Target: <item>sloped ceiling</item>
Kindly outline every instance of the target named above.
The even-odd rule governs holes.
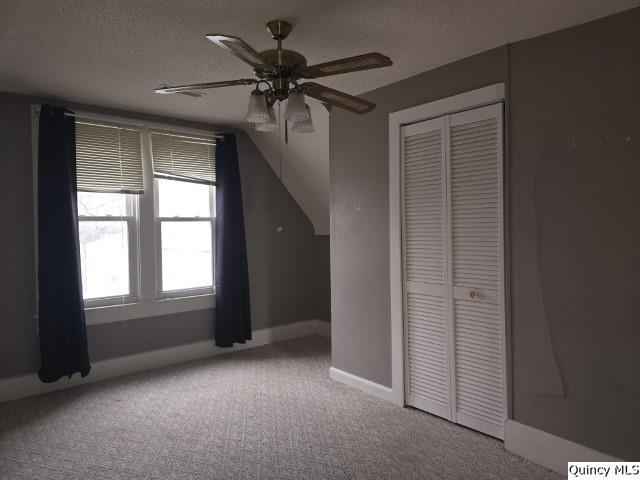
[[[274,47],[264,28],[265,22],[278,17],[292,22],[295,28],[284,46],[302,52],[311,64],[376,50],[393,58],[393,67],[333,77],[321,82],[356,95],[496,46],[570,26],[640,5],[640,0],[346,0],[166,0],[0,0],[0,90],[28,94],[223,125],[242,126],[250,86],[211,90],[204,99],[153,94],[157,85],[194,83],[248,77],[252,69],[204,39],[206,33],[225,33],[242,37],[258,50]],[[317,130],[314,134],[289,135],[289,143],[283,144],[283,134],[249,133],[277,173],[282,172],[283,181],[315,226],[317,233],[329,233],[328,114],[314,102],[312,107]]]

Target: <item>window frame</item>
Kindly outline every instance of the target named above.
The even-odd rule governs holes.
[[[74,115],[83,120],[110,123],[116,123],[141,129],[141,142],[143,170],[144,193],[136,195],[137,199],[134,211],[136,217],[135,228],[129,228],[130,292],[128,296],[109,297],[84,300],[86,325],[93,325],[193,311],[215,308],[215,187],[210,189],[211,218],[205,219],[212,223],[212,288],[179,290],[163,293],[160,288],[161,262],[157,259],[161,251],[158,233],[156,209],[157,205],[155,179],[153,173],[153,161],[151,149],[151,131],[159,131],[181,135],[194,135],[219,140],[220,134],[214,131],[139,120],[129,117],[123,117],[76,110]],[[34,318],[38,318],[38,254],[38,199],[37,195],[38,153],[38,134],[40,103],[32,103],[31,108],[34,219],[35,255],[35,282],[36,300]],[[118,215],[112,219],[120,219]]]
[[[138,292],[140,288],[139,271],[139,251],[141,247],[139,240],[139,212],[137,195],[129,194],[125,194],[127,215],[109,215],[91,216],[78,214],[78,225],[83,221],[92,221],[96,222],[105,221],[123,221],[127,223],[129,272],[129,293],[126,295],[99,297],[87,299],[83,299],[85,308],[100,307],[114,305],[134,303],[138,302]]]
[[[153,178],[154,187],[153,191],[154,197],[154,229],[156,237],[156,290],[159,298],[177,298],[187,296],[213,294],[215,293],[215,186],[211,185],[207,185],[209,192],[209,203],[210,215],[207,217],[188,217],[184,216],[164,217],[159,215],[159,193],[158,182],[159,178]],[[162,222],[209,222],[211,230],[212,266],[212,286],[173,290],[163,290],[162,267]],[[167,180],[170,181],[181,181],[179,180]]]

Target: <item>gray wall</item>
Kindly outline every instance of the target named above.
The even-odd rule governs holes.
[[[331,290],[330,267],[330,235],[318,235],[315,237],[314,256],[314,318],[320,320],[331,321]]]
[[[392,112],[494,83],[504,81],[506,48],[493,50],[410,78],[369,93],[363,96],[377,104],[374,111],[362,117],[333,108],[330,120],[330,164],[332,299],[332,366],[384,385],[391,386],[389,246],[388,114]]]
[[[318,262],[315,249],[316,239],[312,225],[250,140],[243,132],[236,132],[242,181],[249,266],[253,330],[314,318],[317,307],[315,269]],[[0,216],[4,223],[0,240],[3,267],[0,272],[0,378],[35,372],[39,365],[38,339],[33,316],[35,309],[35,280],[32,155],[30,104],[42,100],[18,95],[0,94],[0,138],[3,187],[0,191]],[[93,326],[88,327],[90,355],[93,361],[198,341],[211,338],[214,313],[211,309]],[[143,115],[78,105],[80,109],[203,128],[208,126]],[[276,227],[281,225],[284,231],[277,233]],[[323,262],[328,265],[327,253]]]
[[[511,260],[509,273],[511,294],[512,417],[518,421],[628,460],[640,456],[640,353],[640,297],[634,291],[640,284],[640,187],[640,8],[601,20],[477,55],[371,92],[365,96],[379,105],[373,113],[361,118],[334,110],[331,115],[331,193],[332,337],[334,366],[384,385],[391,385],[388,226],[388,113],[500,81],[508,82],[508,150],[506,186]]]
[[[640,299],[637,290],[640,285],[640,43],[640,8],[615,16],[513,45],[510,57],[511,188],[513,375],[513,413],[516,420],[629,460],[640,458]],[[552,366],[546,359],[557,359],[557,369],[539,369],[539,365]],[[540,338],[539,331],[551,334],[549,344]],[[550,343],[552,355],[540,355]]]

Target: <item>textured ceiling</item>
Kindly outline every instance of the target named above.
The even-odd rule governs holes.
[[[302,52],[311,64],[376,50],[393,58],[394,66],[367,73],[362,72],[325,79],[321,83],[353,93],[362,93],[483,50],[580,23],[640,5],[640,0],[341,0],[233,0],[0,0],[0,90],[30,94],[225,125],[240,125],[246,106],[248,86],[209,91],[205,99],[155,95],[152,89],[161,84],[181,84],[249,77],[252,69],[204,38],[206,33],[224,33],[240,36],[258,50],[274,47],[264,28],[264,22],[278,17],[290,21],[295,27],[284,46]],[[309,216],[319,233],[328,233],[328,127],[320,125],[319,132],[307,141],[296,140],[285,155],[292,173],[286,185]],[[253,136],[273,167],[279,162],[278,135]],[[326,116],[320,116],[317,122],[327,122]]]

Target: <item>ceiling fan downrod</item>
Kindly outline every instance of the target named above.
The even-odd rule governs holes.
[[[270,49],[258,53],[267,61],[267,68],[258,67],[254,68],[254,73],[258,78],[270,82],[272,87],[269,97],[267,99],[270,105],[276,101],[282,101],[287,99],[291,90],[290,84],[297,88],[297,81],[301,76],[306,66],[306,58],[299,53],[291,50],[287,50],[282,47],[283,40],[285,40],[291,32],[293,27],[290,23],[282,20],[273,20],[266,24],[267,30],[271,36],[277,43],[276,49]]]

